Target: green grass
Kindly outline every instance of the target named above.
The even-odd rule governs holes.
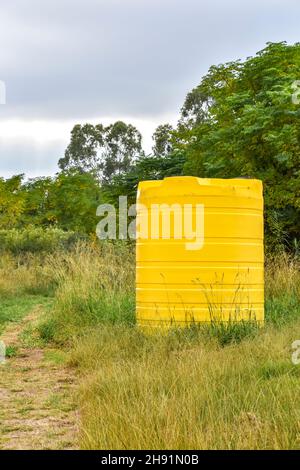
[[[7,358],[17,357],[19,350],[18,346],[12,345],[8,346],[6,348],[5,354]]]
[[[82,449],[300,449],[300,417],[299,392],[300,366],[294,366],[291,361],[291,343],[300,337],[300,281],[299,260],[283,257],[267,262],[265,281],[265,324],[261,327],[252,321],[220,323],[212,322],[209,326],[192,325],[186,328],[146,334],[134,325],[134,258],[130,252],[108,244],[103,250],[82,244],[74,251],[49,258],[43,268],[44,279],[56,285],[55,295],[45,320],[38,326],[39,340],[57,343],[56,348],[45,359],[59,366],[68,363],[80,371],[80,387],[75,391],[81,416],[80,431]],[[30,270],[30,265],[26,268],[31,276],[30,288],[34,288],[37,269],[34,263],[34,274]],[[13,305],[9,311],[9,305],[5,308],[9,318],[13,318]],[[27,337],[37,339],[30,331]],[[22,277],[18,275],[18,281],[22,287]],[[16,305],[23,304],[16,299]]]
[[[246,320],[236,321],[223,322],[213,321],[209,324],[205,324],[204,326],[199,326],[195,325],[192,329],[199,329],[202,337],[204,338],[215,340],[222,347],[232,344],[236,343],[237,344],[243,340],[247,338],[252,338],[259,332],[260,328],[259,324],[253,320],[245,321]]]
[[[265,303],[265,314],[266,322],[275,325],[279,327],[289,323],[297,320],[300,316],[299,297],[296,295],[287,293],[283,295],[276,297],[266,298]]]
[[[49,363],[51,363],[57,365],[62,365],[66,363],[68,356],[64,351],[58,350],[46,350],[44,354],[44,360]]]
[[[204,326],[192,325],[185,329],[172,329],[168,332],[146,335],[120,315],[114,323],[110,312],[114,305],[108,305],[100,326],[98,322],[81,322],[82,327],[79,335],[74,332],[70,362],[79,368],[83,377],[79,401],[82,410],[81,443],[83,449],[273,449],[300,449],[298,392],[299,388],[300,366],[294,366],[291,361],[291,343],[300,337],[300,280],[299,263],[285,258],[271,261],[266,270],[266,316],[263,328],[252,321],[220,323],[216,322]],[[78,287],[76,277],[67,277],[65,286],[58,292],[56,309],[64,309],[72,283],[75,288],[77,301],[83,305],[86,297]],[[123,294],[113,287],[106,293],[111,295],[111,304]],[[85,292],[94,292],[89,280],[85,285]],[[63,317],[69,326],[73,321],[68,314]]]
[[[73,337],[81,334],[85,328],[99,324],[120,324],[135,325],[134,266],[133,253],[120,251],[112,245],[107,245],[106,251],[101,251],[97,248],[85,245],[81,246],[73,252],[55,260],[52,267],[57,274],[58,283],[53,308],[50,314],[39,327],[40,334],[43,340],[53,341],[59,344],[71,341]]]
[[[270,361],[264,363],[262,367],[257,369],[260,373],[262,378],[265,380],[277,379],[281,377],[296,377],[300,378],[300,367],[294,365],[288,360],[283,360],[275,363]]]
[[[6,323],[11,322],[16,322],[22,320],[23,317],[31,311],[33,307],[39,304],[45,305],[49,303],[48,299],[42,296],[26,295],[28,296],[6,297],[0,297],[0,333],[2,332],[4,327]]]

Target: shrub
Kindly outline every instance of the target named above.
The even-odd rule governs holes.
[[[18,230],[16,229],[0,229],[0,251],[3,252],[7,251],[13,253],[14,255],[18,255],[26,253],[48,253],[63,249],[71,249],[79,240],[86,239],[88,237],[74,232],[66,232],[57,228],[47,228],[33,227],[33,226]]]

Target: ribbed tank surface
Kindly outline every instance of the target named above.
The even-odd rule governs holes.
[[[205,179],[193,177],[170,177],[160,181],[146,181],[139,184],[137,200],[136,293],[136,308],[138,324],[142,326],[184,326],[196,322],[255,320],[262,323],[264,318],[263,219],[262,181],[247,179]]]

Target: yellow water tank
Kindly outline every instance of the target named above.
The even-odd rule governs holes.
[[[170,177],[160,181],[144,181],[139,184],[137,199],[136,285],[137,321],[140,326],[185,326],[195,322],[254,320],[262,324],[264,317],[264,291],[263,208],[262,183],[258,180],[246,179],[205,179],[193,177]]]

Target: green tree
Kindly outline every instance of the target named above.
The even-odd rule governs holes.
[[[125,195],[129,197],[129,203],[134,203],[135,201],[137,188],[139,182],[145,180],[159,180],[169,176],[182,175],[185,162],[185,156],[179,151],[178,151],[164,157],[154,156],[146,156],[139,158],[132,168],[127,173],[120,175],[114,177],[109,184],[103,186],[103,191],[107,201],[114,203],[117,203],[118,197],[121,195]]]
[[[164,157],[170,154],[172,151],[173,127],[169,124],[164,124],[157,127],[153,135],[153,139],[154,143],[152,150],[153,150],[153,154],[157,157]]]
[[[219,177],[223,178],[245,176],[262,179],[265,187],[266,223],[268,241],[287,240],[290,244],[293,239],[299,237],[300,226],[300,106],[292,103],[293,83],[299,79],[300,61],[300,44],[290,45],[283,43],[269,43],[266,48],[244,62],[238,61],[212,67],[196,89],[189,93],[182,109],[182,114],[176,134],[177,147],[188,157],[184,172],[206,177]]]
[[[6,229],[7,228],[11,228],[17,226],[21,221],[22,214],[24,209],[24,198],[21,191],[22,182],[24,175],[20,174],[12,177],[5,180],[4,178],[0,178],[0,228]]]
[[[58,174],[50,188],[48,196],[50,206],[53,212],[53,219],[58,226],[63,229],[83,233],[94,233],[98,220],[96,216],[96,212],[97,206],[101,203],[102,199],[101,189],[97,180],[89,173],[81,173],[74,170],[67,172],[63,172]]]
[[[106,127],[101,124],[95,125],[90,124],[80,125],[75,125],[71,132],[71,140],[66,150],[64,157],[59,160],[58,165],[61,170],[73,170],[92,173],[101,180],[107,182],[116,175],[120,175],[129,171],[134,161],[143,154],[141,142],[141,135],[135,127],[130,124],[126,124],[120,120],[111,125]]]
[[[22,218],[22,225],[29,225],[46,226],[57,223],[56,221],[53,208],[49,200],[49,195],[55,182],[55,179],[50,177],[40,177],[38,178],[30,179],[22,185],[22,193],[24,197],[24,210]]]

